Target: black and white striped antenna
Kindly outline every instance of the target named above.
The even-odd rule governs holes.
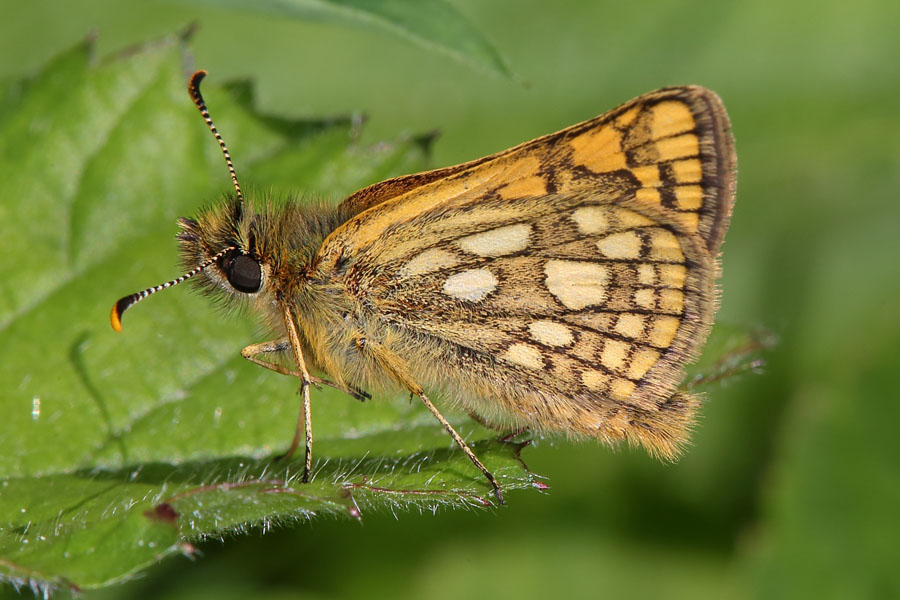
[[[237,196],[243,207],[243,194],[237,178],[234,166],[224,140],[216,129],[200,91],[200,84],[207,74],[206,70],[197,70],[192,76],[188,84],[188,91],[192,100],[199,110],[205,122],[213,134],[221,149],[223,154],[236,191]]]
[[[117,301],[113,307],[110,316],[110,321],[113,328],[116,332],[121,332],[122,328],[121,323],[122,316],[127,309],[149,296],[167,288],[177,285],[199,273],[229,252],[237,249],[234,247],[228,247],[176,279],[161,284],[124,297]]]
[[[110,316],[111,325],[115,331],[120,332],[122,328],[121,321],[124,312],[129,308],[147,297],[167,288],[177,285],[201,272],[229,252],[238,249],[235,247],[229,247],[224,249],[178,278],[124,297],[117,301],[113,307]],[[206,70],[197,70],[191,77],[188,84],[188,91],[192,100],[199,110],[204,120],[220,146],[238,198],[243,208],[244,199],[228,149],[212,120],[200,91],[200,83],[207,74]]]

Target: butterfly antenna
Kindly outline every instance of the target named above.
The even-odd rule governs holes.
[[[124,297],[117,301],[113,307],[110,316],[110,321],[113,328],[116,332],[121,332],[122,328],[121,321],[123,315],[126,310],[135,304],[149,296],[164,289],[177,285],[199,273],[229,252],[237,248],[229,246],[183,275],[175,279]]]
[[[225,158],[226,164],[232,179],[237,196],[243,206],[243,194],[237,178],[233,163],[225,143],[223,139],[215,127],[200,91],[200,84],[207,74],[206,70],[197,70],[191,77],[188,86],[188,91],[191,98],[194,103],[200,111],[204,120],[213,134],[219,145]]]

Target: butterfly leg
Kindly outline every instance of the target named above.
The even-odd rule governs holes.
[[[310,396],[309,389],[312,381],[306,366],[295,321],[288,304],[278,294],[284,319],[285,328],[288,334],[288,341],[293,352],[298,374],[302,383],[299,391],[302,397],[301,409],[294,437],[289,448],[283,457],[290,457],[299,445],[301,437],[301,421],[303,425],[302,429],[305,434],[305,452],[304,471],[301,481],[305,483],[309,482],[311,474],[313,437],[311,419]]]
[[[291,349],[289,340],[286,337],[281,339],[258,343],[247,346],[241,350],[242,357],[253,363],[278,373],[289,376],[301,377],[299,372],[275,363],[260,359],[258,356],[264,354],[277,354]]]
[[[300,378],[301,374],[297,371],[256,357],[262,354],[275,354],[284,352],[291,349],[290,341],[286,338],[259,343],[246,346],[241,352],[242,357],[257,365],[281,374]],[[369,393],[354,386],[345,388],[331,381],[310,375],[311,384],[318,386],[325,385],[341,391],[362,402],[372,398]]]
[[[484,465],[464,440],[424,393],[423,388],[415,382],[402,360],[380,344],[359,336],[355,341],[356,346],[361,352],[370,356],[381,367],[411,392],[419,397],[423,403],[450,435],[453,440],[470,460],[484,475],[491,485],[499,504],[505,504],[501,488],[495,477]]]
[[[425,405],[443,426],[460,448],[477,468],[481,470],[492,486],[499,504],[505,504],[501,488],[495,477],[484,465],[474,453],[465,441],[439,411],[425,394],[419,389],[417,394]]]

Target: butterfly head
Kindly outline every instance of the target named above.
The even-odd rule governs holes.
[[[245,208],[245,204],[234,196],[203,211],[195,218],[183,218],[179,220],[180,231],[177,236],[179,242],[181,262],[189,270],[195,265],[207,265],[199,282],[207,292],[223,291],[228,295],[254,297],[265,292],[271,276],[271,266],[273,259],[265,244],[267,237],[258,227],[267,217]]]

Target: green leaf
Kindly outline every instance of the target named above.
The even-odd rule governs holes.
[[[194,0],[180,0],[187,3],[213,5],[217,7],[229,6],[242,10],[317,22],[325,22],[390,32],[428,48],[440,51],[457,60],[468,63],[506,77],[511,77],[512,73],[497,50],[482,34],[477,31],[457,9],[443,0]]]
[[[259,340],[251,317],[226,318],[185,286],[156,296],[129,315],[124,334],[115,334],[108,325],[109,308],[118,297],[175,275],[175,220],[231,189],[221,153],[186,94],[180,40],[172,38],[93,64],[88,43],[58,57],[37,76],[0,92],[6,112],[0,119],[0,158],[6,190],[0,201],[0,238],[5,241],[0,277],[0,579],[40,586],[99,587],[125,579],[170,554],[192,552],[192,541],[329,514],[358,518],[371,510],[490,506],[490,487],[422,405],[403,399],[377,399],[364,403],[332,391],[314,391],[315,477],[309,485],[298,482],[303,460],[272,461],[293,436],[299,406],[295,381],[247,363],[238,350]],[[403,139],[363,148],[356,143],[357,124],[350,118],[291,121],[255,114],[247,85],[217,87],[210,76],[204,92],[247,191],[340,196],[381,178],[423,168],[428,144],[422,139]],[[534,486],[533,478],[519,458],[521,444],[496,442],[497,434],[452,413],[450,418],[507,490]]]

